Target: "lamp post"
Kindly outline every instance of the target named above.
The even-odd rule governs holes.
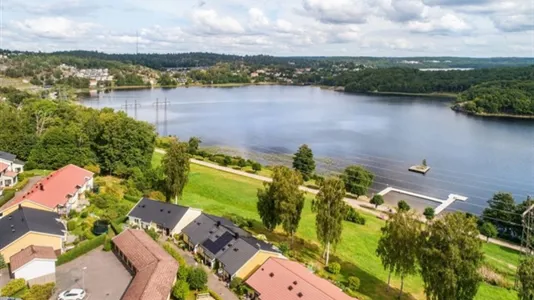
[[[82,270],[82,288],[85,292],[85,278],[84,273],[85,275],[85,269],[86,271],[87,267],[83,267]]]

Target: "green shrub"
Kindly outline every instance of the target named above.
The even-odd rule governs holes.
[[[55,287],[55,283],[46,283],[48,284],[40,285],[34,285],[24,294],[23,299],[26,300],[46,300],[50,299],[53,293]]]
[[[345,217],[345,220],[351,222],[362,225],[365,225],[366,221],[364,217],[359,214],[354,207],[350,206],[347,205],[347,209]]]
[[[334,262],[328,265],[326,269],[327,269],[328,272],[335,275],[340,273],[341,269],[340,263]]]
[[[198,267],[191,270],[188,275],[187,280],[191,289],[198,290],[202,290],[205,286],[207,283],[207,275],[206,271],[202,268]]]
[[[400,200],[398,203],[398,211],[400,212],[405,211],[409,211],[411,208],[408,203],[404,200]]]
[[[76,222],[75,220],[71,220],[67,222],[67,229],[68,231],[72,231],[75,230],[76,226]]]
[[[282,242],[281,244],[280,242],[278,249],[279,247],[279,250],[283,253],[281,254],[287,255],[287,253],[289,250],[289,245],[288,247],[287,243]]]
[[[78,212],[76,210],[72,209],[71,209],[68,214],[68,218],[70,219],[75,218],[78,216]]]
[[[155,241],[157,241],[159,237],[159,235],[156,231],[155,229],[151,228],[149,229],[145,229],[145,232]]]
[[[180,267],[177,274],[177,278],[180,280],[187,280],[189,276],[189,274],[191,270],[191,268],[186,265]]]
[[[2,269],[6,267],[7,267],[7,263],[6,265],[4,257],[0,252],[0,269]]]
[[[243,283],[243,279],[238,277],[234,277],[236,278],[233,278],[230,284],[230,289],[240,296],[246,293],[246,288]]]
[[[97,237],[90,240],[79,243],[76,247],[59,256],[57,260],[56,265],[58,266],[71,261],[104,244],[107,235],[101,235]]]
[[[348,279],[348,286],[351,290],[356,291],[359,289],[360,285],[360,280],[359,278],[354,276],[350,276]]]
[[[24,279],[20,278],[21,279],[13,279],[8,282],[1,290],[1,294],[4,296],[10,297],[16,294],[27,287],[26,283]]]
[[[126,194],[128,195],[124,195],[124,199],[130,202],[135,203],[139,202],[140,198],[141,197],[138,197],[130,195]]]
[[[356,298],[360,297],[359,296],[358,293],[357,293],[351,289],[349,288],[345,290],[345,293],[351,297]]]
[[[255,162],[250,166],[252,166],[252,170],[256,172],[261,171],[262,169],[262,167],[260,163],[256,162]]]
[[[2,206],[6,203],[13,198],[16,192],[14,189],[5,189],[2,196],[0,198],[0,206]]]
[[[84,219],[87,218],[88,214],[88,212],[87,211],[83,211],[80,215],[80,218]]]
[[[212,298],[216,300],[223,300],[223,298],[217,294],[217,293],[210,289],[211,290],[208,290],[209,293]]]
[[[172,293],[173,297],[178,300],[186,300],[189,293],[189,288],[190,290],[189,284],[184,280],[181,280],[177,281],[173,288]]]
[[[318,190],[320,189],[320,187],[316,185],[312,184],[305,184],[305,187]]]
[[[106,251],[106,252],[111,251],[112,247],[111,239],[107,236],[106,237],[104,244],[103,250]]]
[[[167,252],[179,263],[180,267],[186,266],[186,263],[184,258],[180,255],[176,249],[174,249],[170,243],[164,243],[163,246],[164,250]]]

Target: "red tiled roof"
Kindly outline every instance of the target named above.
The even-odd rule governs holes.
[[[47,259],[54,260],[56,259],[56,255],[52,247],[48,247],[31,245],[10,257],[10,265],[12,272],[14,272],[34,259]]]
[[[25,194],[19,196],[10,203],[10,205],[5,208],[16,205],[25,200],[29,200],[51,208],[55,208],[59,205],[64,205],[69,200],[68,195],[74,195],[80,186],[82,186],[87,180],[87,178],[93,178],[93,173],[77,166],[70,164],[52,173],[38,182]]]
[[[284,259],[270,257],[255,273],[250,276],[246,283],[260,294],[259,299],[264,300],[277,300],[281,299],[288,300],[355,300],[341,291],[342,290],[326,280],[319,277],[314,274],[304,266],[297,262]]]
[[[7,171],[5,174],[5,176],[9,177],[13,177],[12,178],[16,176],[17,176],[18,173],[17,172]]]
[[[128,229],[117,236],[113,239],[113,243],[124,255],[133,266],[136,272],[135,276],[122,298],[124,300],[139,300],[143,299],[158,300],[167,300],[171,292],[178,269],[178,264],[174,258],[167,253],[164,249],[142,230],[136,230]]]
[[[10,166],[8,165],[0,162],[0,172],[4,171],[5,170]]]

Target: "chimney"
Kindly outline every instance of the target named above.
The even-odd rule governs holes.
[[[22,210],[22,205],[20,203],[18,206],[19,211],[20,210]]]
[[[216,223],[216,227],[220,227],[221,223],[222,222],[218,221]]]
[[[43,191],[44,191],[44,187],[42,183],[40,183],[40,190]]]

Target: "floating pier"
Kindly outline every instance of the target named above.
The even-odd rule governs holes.
[[[379,192],[378,194],[383,196],[390,192],[395,192],[415,197],[422,199],[432,201],[440,204],[435,208],[435,215],[437,215],[443,211],[449,206],[456,201],[465,201],[469,198],[467,197],[455,194],[449,194],[447,199],[445,200],[432,197],[412,192],[391,187],[387,187],[387,188]]]
[[[429,166],[421,165],[414,165],[409,168],[409,171],[418,173],[425,174],[430,170],[430,168]]]

